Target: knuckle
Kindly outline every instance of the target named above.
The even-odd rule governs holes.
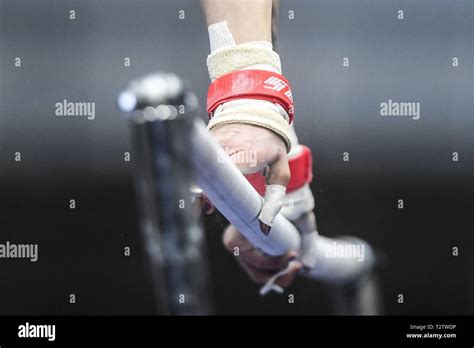
[[[282,181],[286,184],[288,184],[291,178],[291,173],[288,165],[285,165],[283,170],[280,173],[280,177]]]

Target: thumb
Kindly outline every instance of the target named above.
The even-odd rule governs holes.
[[[283,205],[287,186],[291,176],[288,161],[287,153],[281,153],[274,162],[269,165],[267,176],[266,174],[267,182],[264,198],[264,202],[259,216],[260,228],[265,235],[269,234],[272,225],[276,216],[280,211]]]

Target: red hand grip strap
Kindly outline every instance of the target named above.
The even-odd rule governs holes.
[[[312,154],[310,149],[306,146],[302,145],[303,150],[297,157],[290,159],[289,164],[291,174],[291,178],[289,183],[287,187],[287,192],[290,192],[302,187],[306,184],[311,182],[313,177],[312,172]],[[265,192],[266,184],[264,176],[260,173],[251,174],[245,175],[247,179],[257,191],[262,197]]]
[[[233,100],[240,99],[256,99],[269,101],[281,105],[289,116],[289,123],[291,123],[294,117],[294,111],[293,100],[289,83],[281,74],[263,70],[238,70],[223,76],[213,81],[209,87],[207,101],[207,111],[210,119],[212,118],[214,110],[223,103]]]

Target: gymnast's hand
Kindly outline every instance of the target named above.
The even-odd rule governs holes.
[[[237,166],[244,174],[248,174],[263,171],[268,167],[266,174],[268,186],[273,184],[286,186],[290,179],[290,172],[288,162],[287,150],[284,141],[275,133],[267,129],[262,127],[244,124],[228,124],[212,129],[210,132],[223,148]]]
[[[264,201],[259,219],[261,223],[262,232],[268,234],[272,224],[276,216],[279,212],[283,204],[283,199],[286,191],[286,187],[290,179],[290,172],[286,146],[282,138],[275,133],[267,129],[262,127],[244,124],[228,124],[212,129],[211,133],[224,149],[240,170],[245,174],[260,172],[265,175],[267,187],[265,194]]]
[[[223,242],[226,249],[234,255],[241,266],[248,275],[251,280],[259,284],[264,284],[277,272],[284,269],[288,266],[289,261],[296,257],[297,253],[293,251],[278,257],[266,255],[252,245],[233,225],[229,225],[226,229],[223,235]],[[296,262],[291,265],[289,272],[277,279],[276,284],[286,288],[294,279],[303,266],[300,262]]]
[[[281,138],[273,132],[261,127],[249,125],[233,124],[214,128],[211,132],[233,161],[244,174],[259,172],[266,174],[267,186],[270,184],[287,185],[290,178],[290,172],[288,164],[288,158],[285,144]],[[223,241],[225,248],[233,254],[243,269],[254,282],[261,284],[265,283],[277,272],[286,268],[290,260],[294,259],[297,255],[296,251],[291,251],[284,255],[276,257],[267,255],[252,245],[233,225],[229,225],[223,235]],[[276,283],[284,288],[289,285],[303,266],[300,262],[294,262],[289,272],[278,279]],[[213,209],[211,203],[206,199],[204,209],[207,213],[211,213]],[[274,211],[273,220],[280,209]]]
[[[290,265],[289,271],[285,274],[279,277],[275,283],[280,286],[285,287],[289,285],[304,266],[302,262],[293,260],[297,255],[300,260],[304,257],[304,253],[299,255],[296,252],[292,251],[282,256],[276,257],[266,255],[256,248],[240,233],[236,229],[233,225],[229,225],[224,232],[223,239],[224,246],[236,257],[239,263],[252,280],[257,283],[266,283],[273,275],[279,271],[287,268],[289,261],[293,261]],[[307,211],[297,218],[292,220],[292,222],[302,235],[315,233],[316,229],[316,220],[313,211]]]

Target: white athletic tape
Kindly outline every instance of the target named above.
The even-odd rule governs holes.
[[[212,80],[229,73],[238,70],[247,69],[266,70],[275,72],[281,74],[281,62],[278,54],[274,52],[272,43],[267,41],[252,41],[237,45],[226,21],[209,25],[208,30],[210,42],[211,53],[208,57],[207,62],[210,76]]]
[[[281,185],[267,185],[265,193],[263,206],[259,216],[259,220],[268,226],[272,226],[275,218],[282,208],[286,191],[286,187]]]
[[[226,21],[217,23],[213,24],[208,27],[208,31],[209,35],[211,53],[217,50],[225,47],[237,45],[227,25]]]
[[[315,208],[315,203],[313,195],[308,183],[300,188],[287,193],[284,199],[284,203],[281,210],[281,214],[291,221],[293,221],[297,219],[305,213],[311,212]]]
[[[294,122],[292,122],[289,128],[289,132],[288,135],[292,146],[290,151],[288,154],[289,160],[293,157],[295,157],[302,151],[302,147],[300,146],[299,141],[294,128]]]
[[[250,104],[250,105],[236,107],[220,112],[216,110],[213,118],[209,122],[207,129],[210,130],[228,124],[246,124],[263,127],[272,131],[279,135],[285,143],[287,150],[291,148],[291,143],[288,134],[289,124],[281,114],[272,111],[272,109],[264,106],[259,108],[259,105]],[[269,102],[263,102],[271,105]]]
[[[272,68],[270,69],[261,69],[264,70],[270,70],[281,74],[281,64],[279,56],[275,51],[260,47],[251,43],[244,43],[238,45],[226,47],[215,51],[210,54],[207,59],[207,63],[210,77],[213,80],[230,72],[247,68],[254,66],[258,64],[263,64]]]
[[[263,296],[270,292],[270,291],[274,291],[278,293],[283,293],[284,289],[275,282],[281,277],[289,273],[293,269],[293,265],[297,264],[299,262],[294,261],[290,261],[285,269],[274,274],[264,285],[259,291],[259,295]]]
[[[302,264],[308,269],[312,269],[317,266],[317,257],[318,259],[317,248],[318,238],[319,236],[317,231],[313,230],[306,231],[302,231],[301,238],[302,238],[301,247],[299,254],[299,258]]]

